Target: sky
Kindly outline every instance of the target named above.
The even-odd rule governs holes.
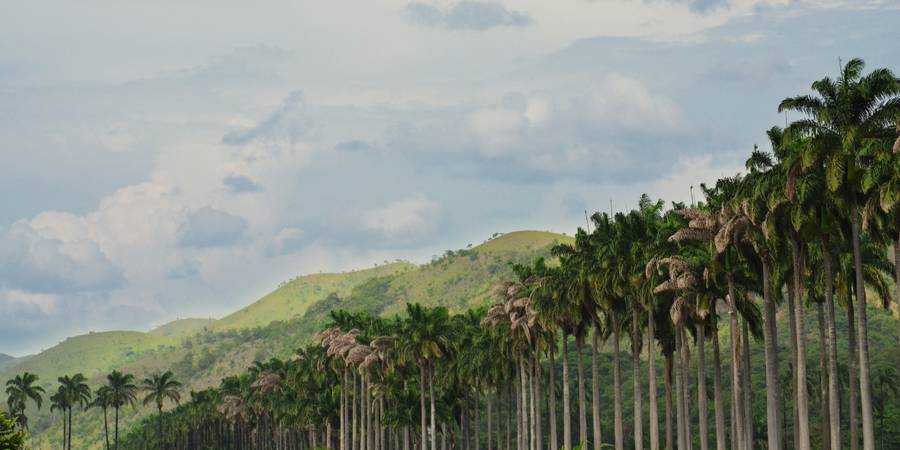
[[[358,269],[398,258],[422,263],[445,250],[477,244],[495,232],[534,229],[572,233],[588,211],[633,208],[642,193],[669,201],[689,201],[691,185],[739,172],[754,145],[767,148],[765,130],[791,119],[775,111],[781,98],[808,92],[811,81],[836,73],[842,58],[863,57],[870,66],[900,70],[900,0],[301,0],[254,2],[222,0],[141,1],[7,2],[0,17],[0,352],[22,355],[48,348],[63,338],[90,331],[149,328],[179,317],[222,317],[298,274]]]

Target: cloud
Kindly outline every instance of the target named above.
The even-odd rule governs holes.
[[[261,186],[248,177],[243,175],[231,174],[225,177],[222,182],[224,186],[234,193],[249,193],[260,192],[263,190]]]
[[[441,209],[440,205],[423,194],[419,194],[410,198],[399,200],[378,208],[371,209],[363,214],[363,223],[367,229],[378,232],[387,237],[396,238],[402,238],[426,234],[434,230],[440,217]]]
[[[269,255],[286,255],[300,250],[308,243],[305,235],[302,229],[295,227],[285,227],[279,231],[272,239],[268,246],[267,251]]]
[[[125,279],[122,273],[106,256],[96,242],[86,239],[78,239],[66,241],[46,236],[26,222],[18,222],[0,235],[0,284],[15,289],[37,293],[74,293],[115,289],[124,285]]]
[[[179,245],[188,248],[206,248],[228,246],[239,242],[246,234],[248,225],[245,219],[207,206],[189,213],[177,231]]]
[[[310,123],[302,114],[304,103],[304,97],[302,91],[292,91],[276,110],[254,126],[246,129],[228,132],[222,139],[223,144],[235,146],[245,145],[260,139],[279,137],[286,137],[292,141],[305,133],[310,128]]]
[[[781,55],[764,55],[746,58],[737,61],[718,65],[708,72],[707,77],[714,80],[735,83],[742,83],[751,84],[758,87],[769,87],[775,79],[789,75],[793,69],[793,64],[785,57]]]
[[[450,30],[473,30],[480,31],[498,27],[523,27],[533,23],[532,18],[526,13],[507,9],[502,4],[491,1],[471,1],[463,0],[443,10],[431,4],[420,2],[411,2],[406,7],[406,13],[409,20],[414,23],[425,26],[440,27]]]
[[[345,141],[335,145],[334,149],[338,151],[345,152],[360,152],[369,150],[375,148],[372,144],[366,141],[362,140],[352,140],[348,141]]]

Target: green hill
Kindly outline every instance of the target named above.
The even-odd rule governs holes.
[[[16,362],[16,358],[10,355],[0,353],[0,370],[4,369],[4,368],[12,365]]]
[[[429,263],[421,265],[398,262],[367,269],[333,274],[314,274],[294,278],[250,305],[217,321],[198,319],[177,320],[153,329],[149,333],[133,332],[94,333],[69,339],[0,373],[0,380],[25,370],[37,373],[45,383],[64,373],[83,372],[95,387],[103,374],[114,368],[133,373],[140,378],[155,371],[172,369],[184,384],[186,392],[218,384],[221,378],[244,370],[254,361],[276,356],[288,357],[294,349],[303,344],[328,320],[328,314],[332,309],[367,310],[385,315],[402,312],[405,304],[413,301],[431,305],[444,305],[455,311],[488,303],[492,285],[511,274],[510,262],[528,262],[539,256],[547,256],[551,245],[560,242],[570,242],[572,238],[554,233],[535,231],[520,231],[492,237],[480,245],[466,249],[447,252]],[[102,414],[93,409],[74,416],[74,447],[101,449],[102,435]],[[53,448],[61,438],[61,429],[45,408],[30,413],[33,436],[32,445],[35,449]],[[125,407],[122,412],[123,427],[151,412],[151,408],[133,410]]]
[[[212,324],[216,319],[203,319],[189,318],[187,319],[178,319],[151,329],[148,334],[156,336],[167,337],[180,337],[195,333]]]
[[[254,303],[219,320],[211,325],[211,329],[216,331],[263,326],[275,320],[284,320],[303,315],[308,307],[333,292],[339,295],[346,295],[358,284],[369,279],[413,270],[417,266],[404,262],[396,262],[368,269],[350,272],[317,274],[296,277]]]

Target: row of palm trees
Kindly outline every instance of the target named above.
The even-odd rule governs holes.
[[[900,305],[900,124],[900,82],[887,68],[865,73],[861,59],[844,64],[838,77],[813,82],[813,94],[784,99],[778,110],[800,112],[802,119],[768,132],[771,152],[754,149],[747,161],[747,173],[701,186],[706,200],[697,204],[666,204],[643,197],[635,210],[613,214],[595,213],[571,244],[554,245],[550,258],[513,266],[513,275],[498,286],[495,305],[454,315],[445,308],[409,304],[403,317],[380,318],[366,313],[332,312],[330,324],[290,359],[257,362],[245,373],[222,380],[220,386],[191,394],[191,400],[165,413],[159,400],[157,417],[135,427],[122,441],[123,448],[242,449],[438,450],[490,450],[599,449],[611,442],[616,450],[627,448],[720,450],[842,448],[874,450],[876,437],[866,298],[873,294],[887,307],[893,295]],[[751,336],[763,345],[765,372],[765,425],[756,422],[751,375]],[[601,383],[613,383],[612,437],[604,436],[600,418],[610,409],[601,403]],[[846,369],[839,367],[837,317],[843,307],[848,322]],[[627,427],[622,361],[630,351],[632,423]],[[776,318],[780,309],[789,322],[787,364],[781,350]],[[808,344],[818,345],[818,384],[809,389]],[[611,381],[600,377],[601,347],[612,346]],[[817,395],[820,408],[819,436],[812,435],[810,406]],[[818,337],[810,340],[808,313],[817,317]],[[660,414],[658,374],[662,372],[663,410]],[[783,366],[789,367],[789,383],[780,380]],[[708,410],[710,376],[713,411]],[[893,263],[884,249],[893,244]],[[782,409],[789,396],[790,412]]]
[[[144,393],[143,405],[154,403],[160,418],[166,399],[176,403],[180,401],[180,382],[176,381],[172,372],[154,373],[137,384],[134,375],[115,370],[107,375],[104,383],[92,391],[85,376],[81,373],[59,377],[57,391],[49,396],[52,411],[59,411],[62,416],[62,450],[72,450],[72,421],[73,411],[79,407],[83,410],[94,408],[102,409],[103,415],[104,442],[106,450],[119,448],[119,410],[127,405],[134,406],[140,393]],[[25,371],[6,382],[7,406],[19,429],[24,432],[28,432],[27,404],[34,403],[37,409],[41,408],[46,391],[38,384],[39,376]],[[110,442],[108,412],[113,409],[114,424],[113,441]],[[161,427],[158,434],[162,435]]]
[[[844,448],[874,450],[875,438],[867,311],[870,292],[888,306],[895,295],[900,305],[900,139],[900,81],[886,68],[864,74],[863,61],[855,59],[842,66],[841,75],[812,83],[814,94],[784,99],[778,110],[799,112],[802,118],[785,127],[768,130],[771,152],[754,149],[747,162],[747,173],[702,186],[706,201],[695,205],[673,204],[670,210],[644,196],[635,210],[615,215],[595,213],[586,229],[578,229],[574,243],[554,246],[551,260],[513,268],[516,276],[500,285],[495,306],[454,316],[445,309],[409,304],[405,317],[388,319],[337,312],[312,345],[298,351],[293,360],[258,363],[245,374],[225,379],[220,387],[194,394],[192,401],[169,414],[173,426],[165,444],[179,448],[285,448],[394,449],[499,448],[523,450],[598,448],[611,441],[615,448],[722,449]],[[607,343],[612,344],[613,437],[602,436],[598,352]],[[765,367],[765,426],[756,426],[750,364],[750,335],[762,341]],[[842,411],[836,316],[842,306],[848,318],[847,409]],[[631,345],[633,436],[627,438],[621,364],[623,339]],[[818,393],[809,390],[807,312],[818,318]],[[776,317],[780,308],[788,317],[789,383],[780,382],[782,361]],[[821,436],[812,436],[810,403],[819,396]],[[719,325],[726,327],[728,372],[723,378]],[[709,421],[707,359],[712,358],[713,423]],[[659,414],[657,370],[662,361],[664,414]],[[591,425],[588,421],[586,360],[590,361]],[[575,363],[577,415],[570,383],[571,361]],[[146,435],[131,449],[150,446]],[[791,397],[789,414],[782,409],[786,395]],[[642,371],[646,370],[648,392],[643,392]],[[893,264],[884,250],[893,244]]]

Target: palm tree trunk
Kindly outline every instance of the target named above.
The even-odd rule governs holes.
[[[654,313],[652,303],[648,312],[648,336],[647,340],[648,356],[648,380],[649,416],[650,450],[659,450],[659,428],[658,407],[655,360],[656,356],[655,351],[655,326],[653,317]]]
[[[722,390],[721,358],[719,337],[718,330],[718,320],[714,316],[713,350],[714,366],[714,400],[716,433],[716,446],[717,450],[725,450],[726,446],[726,438],[724,400]]]
[[[507,410],[506,419],[506,441],[505,450],[512,450],[512,442],[511,438],[512,432],[512,409],[514,408],[513,403],[513,383],[511,382],[507,384],[507,405],[506,412]]]
[[[624,433],[622,403],[622,397],[620,367],[620,339],[618,325],[613,324],[613,346],[614,352],[613,356],[614,364],[613,374],[614,386],[614,428],[615,450],[623,450],[624,446]]]
[[[527,381],[526,372],[524,368],[524,357],[520,349],[518,359],[519,382],[518,405],[518,422],[517,426],[518,434],[518,444],[520,450],[527,450],[528,442],[527,407],[527,400],[526,385]]]
[[[104,426],[105,448],[108,450],[110,449],[109,435],[108,428],[108,421],[107,408],[103,406]]]
[[[798,413],[798,423],[799,445],[798,450],[810,450],[810,445],[808,401],[808,395],[806,383],[807,372],[806,365],[806,355],[805,304],[803,296],[803,280],[804,262],[803,251],[798,240],[793,238],[792,243],[793,267],[794,301],[797,336],[797,359],[796,378]]]
[[[857,321],[859,369],[860,397],[863,437],[863,450],[874,450],[875,446],[870,378],[867,312],[867,304],[863,272],[863,266],[859,233],[859,212],[855,200],[851,204],[851,227],[857,303]]]
[[[72,409],[71,405],[68,409],[67,427],[68,443],[68,449],[66,450],[71,450],[72,446]],[[162,447],[161,439],[162,431],[162,426],[161,417],[160,417],[159,424],[160,433],[159,435],[160,439],[159,443],[161,449]]]
[[[348,402],[348,390],[349,368],[345,363],[343,371],[343,376],[341,384],[341,391],[340,414],[339,422],[340,427],[339,438],[339,443],[341,450],[349,450],[348,446],[347,437],[348,424],[346,419]]]
[[[764,344],[766,376],[767,441],[769,450],[781,450],[781,429],[779,401],[780,397],[780,386],[778,378],[778,359],[776,317],[776,306],[771,290],[769,259],[764,255],[762,263],[764,308]]]
[[[698,402],[699,424],[699,436],[700,450],[708,450],[708,402],[706,389],[705,366],[705,326],[701,324],[697,326],[697,386]]]
[[[579,426],[579,440],[583,445],[587,445],[587,427],[586,404],[586,393],[584,377],[583,350],[583,336],[576,336],[576,345],[578,380]]]
[[[830,442],[831,434],[828,430],[830,426],[830,416],[828,387],[830,378],[832,378],[828,368],[826,354],[825,322],[823,302],[817,302],[818,336],[819,340],[818,344],[819,348],[819,372],[820,404],[821,408],[820,415],[822,435],[822,448],[827,449],[832,447]]]
[[[436,431],[436,409],[434,391],[434,373],[433,362],[430,363],[428,380],[430,408],[430,422],[432,433],[431,446],[431,450],[437,450],[435,437]]]
[[[643,450],[643,435],[642,398],[640,372],[640,356],[641,338],[639,334],[640,325],[639,320],[638,304],[632,305],[632,362],[633,394],[634,444],[635,449]]]
[[[592,414],[593,440],[592,444],[594,449],[599,449],[602,444],[601,419],[600,414],[600,385],[598,369],[598,364],[599,344],[600,340],[599,335],[599,328],[595,322],[592,326],[591,365],[592,383]]]
[[[687,450],[686,439],[684,405],[685,399],[683,395],[683,391],[682,387],[683,383],[681,367],[683,360],[680,353],[678,354],[681,359],[678,363],[679,367],[676,368],[675,373],[676,407],[677,437],[677,446],[678,450]],[[678,353],[683,345],[682,341],[683,337],[678,325],[676,325],[675,336],[675,348]]]
[[[749,338],[749,327],[745,317],[742,324],[743,366],[743,381],[744,404],[745,410],[744,417],[745,421],[746,445],[749,450],[755,447],[755,440],[753,430],[752,388],[751,381],[751,376]]]
[[[427,388],[425,370],[425,362],[420,362],[420,390],[419,388],[420,395],[420,441],[422,450],[427,450],[427,429],[426,420],[427,418],[425,402],[425,392]]]
[[[823,260],[824,264],[825,283],[826,318],[828,333],[828,370],[830,375],[828,381],[828,396],[830,441],[832,450],[840,450],[842,445],[840,415],[840,397],[837,367],[837,344],[833,290],[834,285],[830,247],[826,240],[824,245],[825,253]]]
[[[799,413],[797,397],[797,378],[796,373],[798,361],[797,356],[797,337],[796,314],[794,294],[792,285],[787,288],[786,298],[788,305],[790,334],[791,344],[790,348],[792,361],[791,366],[791,387],[792,391],[791,395],[792,413],[792,436],[795,450],[799,448],[799,434],[797,429],[799,420]]]
[[[360,378],[355,373],[351,373],[352,392],[351,394],[352,398],[350,400],[352,404],[352,413],[350,425],[351,433],[350,450],[355,450],[359,448],[358,445],[360,434],[359,435],[358,418],[359,392],[357,380]]]
[[[562,340],[562,346],[563,352],[561,356],[563,366],[562,371],[563,381],[562,379],[563,397],[563,437],[565,450],[572,450],[571,413],[568,361],[569,357],[568,348],[568,341],[566,333],[561,330]]]
[[[690,382],[689,371],[690,367],[689,344],[687,336],[687,330],[682,327],[682,356],[681,375],[682,383],[681,387],[682,403],[684,411],[684,415],[685,449],[692,450],[691,414],[689,399],[690,399]]]
[[[557,418],[556,413],[555,384],[555,344],[554,339],[551,338],[551,344],[549,347],[549,371],[548,400],[549,417],[550,437],[550,450],[558,450]]]
[[[368,404],[369,392],[368,379],[367,374],[361,374],[360,395],[360,421],[359,425],[360,431],[360,440],[359,444],[360,450],[365,450],[369,449],[369,434],[371,431],[368,426],[369,422],[369,415]],[[425,382],[423,377],[420,390],[421,400],[422,421],[426,418],[424,407]],[[425,425],[421,429],[426,430]]]
[[[673,375],[674,355],[668,352],[665,356],[664,388],[665,400],[665,428],[666,450],[674,450],[673,403],[673,391],[672,387],[673,381]]]
[[[535,338],[534,367],[532,401],[534,405],[534,413],[533,422],[535,441],[535,450],[542,450],[543,441],[542,430],[541,402],[542,398],[541,391],[541,385],[543,381],[542,376],[540,353],[540,336]]]
[[[119,434],[119,407],[117,406],[115,407],[115,411],[114,436],[114,440],[115,450],[118,450]]]
[[[895,227],[898,231],[893,244],[894,250],[895,274],[895,294],[898,310],[898,314],[900,314],[900,216],[895,221]]]
[[[733,274],[729,272],[727,276],[731,341],[732,403],[732,433],[735,446],[738,450],[749,450],[744,444],[745,433],[744,435],[743,400],[742,383],[740,373],[740,351],[741,347],[740,330],[738,322],[736,302],[736,294],[734,284]]]
[[[473,432],[474,444],[474,450],[480,450],[480,393],[476,384],[474,399],[474,428]]]
[[[165,446],[163,442],[163,431],[162,408],[162,404],[158,402],[158,435],[159,439],[158,442],[160,450],[164,450]],[[71,430],[70,432],[70,447],[71,445]],[[70,430],[71,428],[71,417],[70,419]]]
[[[849,428],[850,450],[858,450],[859,437],[858,434],[859,425],[858,421],[859,407],[859,389],[857,365],[858,363],[857,353],[858,349],[857,342],[857,324],[855,320],[855,307],[854,300],[855,294],[849,292],[847,296],[848,304],[848,356],[847,360],[848,370],[848,390]]]
[[[489,387],[486,395],[487,419],[487,450],[493,450],[493,444],[492,440],[493,436],[493,425],[492,402],[493,396]]]

